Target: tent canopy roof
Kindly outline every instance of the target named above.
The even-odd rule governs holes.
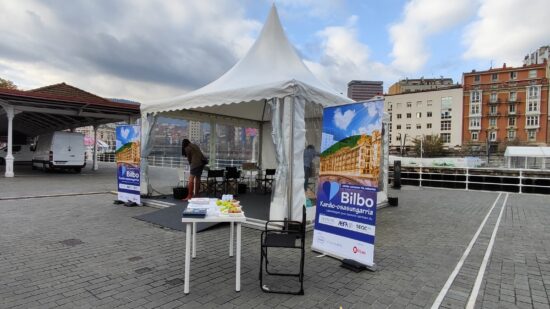
[[[533,146],[529,147],[513,146],[509,146],[508,148],[507,146],[504,156],[507,157],[550,157],[550,147],[539,147]]]
[[[143,105],[141,110],[145,113],[154,113],[189,109],[255,120],[261,120],[265,117],[262,113],[264,104],[266,99],[285,97],[291,95],[298,95],[304,97],[307,101],[316,103],[326,106],[352,102],[316,78],[310,70],[304,64],[294,48],[288,40],[282,28],[275,6],[273,5],[268,18],[258,38],[247,54],[228,71],[216,80],[205,86],[194,91],[178,97],[151,102],[148,106]],[[248,103],[237,111],[233,107],[221,106],[221,104]]]

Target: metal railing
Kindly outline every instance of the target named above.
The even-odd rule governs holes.
[[[405,185],[409,185],[433,187],[439,187],[470,190],[477,190],[500,191],[522,193],[531,193],[550,194],[550,171],[526,169],[506,169],[484,168],[463,168],[441,167],[412,167],[406,166],[401,168],[401,183]],[[390,167],[389,180],[393,183],[393,167]]]
[[[176,168],[188,166],[188,162],[187,159],[181,156],[169,157],[171,156],[149,156],[148,158],[149,166],[163,167]],[[211,161],[209,164],[209,168],[213,169],[217,169],[224,168],[230,166],[235,166],[240,167],[244,163],[250,161],[246,160],[222,159],[217,159],[212,163]],[[114,153],[103,153],[98,155],[98,161],[103,162],[116,162],[116,158]]]

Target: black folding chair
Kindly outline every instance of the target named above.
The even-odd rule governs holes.
[[[222,193],[224,188],[224,177],[225,173],[224,170],[209,170],[207,174],[206,183],[205,187],[208,196],[221,196]]]
[[[238,171],[237,167],[226,167],[226,170],[224,182],[224,186],[226,193],[236,195],[238,194],[238,188],[240,176],[240,171]]]
[[[269,191],[270,192],[272,188],[274,179],[274,175],[276,174],[276,169],[266,169],[263,178],[259,178],[258,181],[259,182],[264,194],[265,194]]]
[[[303,209],[302,222],[286,220],[273,220],[266,222],[265,229],[261,235],[261,261],[259,277],[260,281],[260,286],[263,292],[270,293],[304,295],[303,283],[304,279],[305,242],[306,224],[306,208],[304,205]],[[269,269],[268,248],[291,248],[300,250],[300,268],[298,273],[291,273],[275,272]],[[288,291],[273,289],[268,287],[263,284],[263,276],[264,267],[267,275],[276,276],[285,276],[298,277],[300,288],[298,291]],[[283,223],[283,229],[269,229],[267,225],[271,223]]]

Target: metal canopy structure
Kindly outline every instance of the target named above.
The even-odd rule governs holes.
[[[6,177],[13,177],[13,157],[11,151],[14,133],[18,136],[33,137],[43,134],[61,130],[72,129],[85,126],[94,126],[94,133],[97,133],[97,126],[101,124],[125,121],[130,122],[140,116],[140,104],[117,102],[103,98],[67,84],[62,83],[27,91],[4,89],[0,89],[0,136],[7,136],[8,148],[8,153],[6,157]],[[97,147],[94,147],[94,169],[97,165],[95,156]]]

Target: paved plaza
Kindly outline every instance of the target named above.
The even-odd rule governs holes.
[[[430,308],[438,296],[442,294],[441,308],[464,308],[470,296],[495,226],[499,223],[490,257],[482,274],[480,288],[475,303],[478,308],[549,308],[550,276],[550,204],[547,196],[506,194],[407,187],[391,193],[399,197],[399,207],[378,210],[375,257],[378,268],[376,272],[355,273],[340,267],[340,261],[306,250],[305,296],[275,295],[261,292],[258,279],[260,231],[243,227],[242,290],[235,293],[235,260],[228,256],[229,225],[224,225],[199,233],[197,237],[197,258],[192,260],[190,295],[183,294],[184,233],[161,228],[132,217],[156,210],[148,207],[127,207],[113,205],[114,195],[100,192],[112,190],[115,180],[105,172],[83,171],[83,175],[51,175],[55,181],[24,176],[13,179],[0,178],[0,198],[48,193],[50,183],[55,193],[97,193],[82,195],[0,200],[0,308],[341,308]],[[493,205],[495,205],[454,279],[443,295],[442,290],[480,225]],[[282,251],[272,263],[280,263],[284,269],[296,266],[296,256]],[[298,286],[296,282],[287,280],[274,282],[291,288]],[[307,233],[309,249],[312,233]],[[504,208],[500,222],[497,217]]]

